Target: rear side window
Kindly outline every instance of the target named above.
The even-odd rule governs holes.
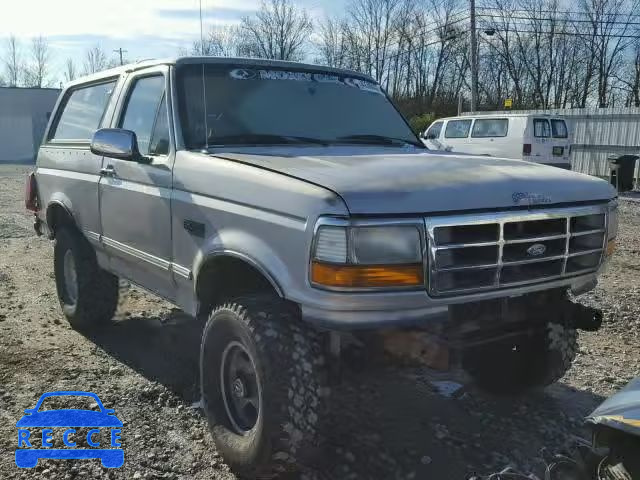
[[[166,102],[164,101],[165,81],[163,76],[154,76],[137,79],[128,99],[124,114],[121,120],[121,128],[136,132],[139,150],[142,155],[155,154],[166,154],[168,150],[168,132]]]
[[[51,138],[57,140],[91,140],[95,132],[99,127],[105,110],[115,86],[116,80],[110,82],[99,84],[73,90],[68,98],[57,122],[56,128]]]
[[[427,131],[425,135],[425,138],[430,139],[435,139],[439,138],[442,129],[443,123],[444,122],[436,122],[431,125],[431,126]]]
[[[568,132],[566,124],[564,120],[552,119],[551,122],[551,126],[552,134],[553,138],[568,138]]]
[[[507,134],[509,121],[506,119],[475,119],[471,136],[475,138],[498,137],[505,137]]]
[[[471,126],[472,120],[453,120],[448,122],[445,131],[445,138],[464,138],[468,137],[469,131]]]
[[[540,138],[548,138],[551,136],[550,132],[550,128],[548,120],[544,119],[534,119],[534,136]]]

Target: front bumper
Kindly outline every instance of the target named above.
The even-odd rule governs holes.
[[[299,302],[303,319],[320,327],[338,330],[348,330],[378,328],[393,328],[409,326],[420,326],[447,319],[449,314],[449,306],[499,298],[516,297],[530,293],[560,288],[570,289],[574,294],[582,294],[594,288],[597,283],[597,273],[590,274],[495,291],[483,292],[448,298],[434,298],[429,296],[426,291],[371,293],[341,293],[315,290],[313,297],[307,297],[305,302]]]

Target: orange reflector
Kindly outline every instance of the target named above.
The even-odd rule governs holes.
[[[614,252],[616,247],[616,242],[615,238],[608,241],[606,251],[606,255],[607,257],[613,255]]]
[[[355,288],[376,287],[420,286],[424,284],[423,268],[422,264],[368,266],[354,265],[338,265],[315,262],[312,265],[312,281],[317,284],[333,287],[350,287]]]

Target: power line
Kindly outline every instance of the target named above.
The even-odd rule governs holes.
[[[477,7],[477,10],[488,10],[506,13],[508,16],[512,13],[525,13],[530,14],[533,12],[537,13],[554,14],[582,15],[587,16],[594,15],[594,13],[586,11],[584,12],[561,10],[544,10],[532,9],[528,10],[522,9],[510,9],[506,12],[496,7]],[[640,18],[640,14],[636,14],[629,12],[604,12],[597,15],[602,16],[612,16],[619,17],[617,16],[630,17],[636,17]]]
[[[476,16],[484,18],[511,20],[515,19],[537,21],[554,21],[560,23],[585,23],[589,24],[600,23],[608,25],[623,25],[627,26],[634,25],[640,25],[640,22],[608,21],[610,20],[590,20],[574,19],[564,18],[542,17],[527,17],[510,15],[506,17],[501,17],[496,14],[492,15],[486,14],[479,14]]]
[[[509,29],[507,33],[537,34],[574,36],[581,37],[598,37],[619,38],[640,39],[640,35],[635,35],[617,34],[607,33],[593,34],[589,33],[569,32],[559,30],[551,32],[551,31],[522,30],[516,29]]]

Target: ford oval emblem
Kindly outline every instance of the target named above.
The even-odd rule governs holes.
[[[547,247],[543,244],[537,243],[531,246],[527,249],[527,253],[529,256],[536,257],[544,255],[545,252]]]

